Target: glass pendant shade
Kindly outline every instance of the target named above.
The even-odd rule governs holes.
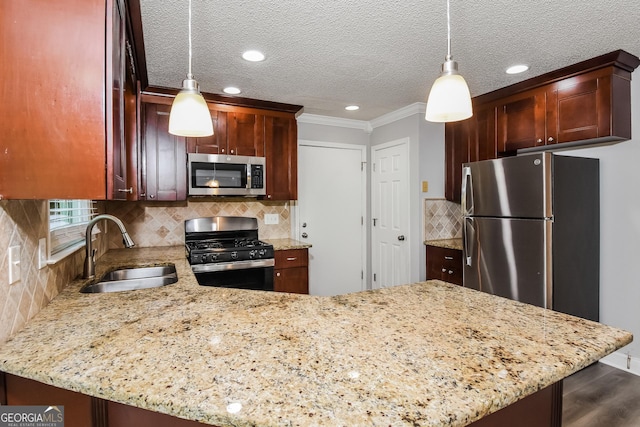
[[[175,98],[171,108],[169,120],[169,133],[179,136],[192,137],[203,137],[213,135],[213,127],[211,115],[205,100],[203,96],[201,95],[197,81],[193,78],[192,71],[192,51],[191,28],[191,0],[189,0],[189,65],[187,77],[182,83],[182,88]]]
[[[169,133],[179,136],[194,137],[200,137],[213,135],[213,128],[211,116],[205,100],[199,91],[195,80],[188,79],[183,82],[183,88],[174,99],[171,110],[169,120]]]
[[[454,61],[448,60],[443,65],[443,71],[441,75],[433,84],[428,98],[425,118],[429,121],[436,122],[450,122],[463,120],[473,116],[470,92],[467,84],[463,77],[457,73],[457,65]]]

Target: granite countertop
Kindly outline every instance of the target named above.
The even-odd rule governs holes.
[[[288,238],[282,239],[263,239],[268,243],[272,244],[274,246],[274,250],[283,250],[300,249],[311,248],[312,246],[311,244]]]
[[[181,248],[114,249],[97,262],[98,275],[113,267],[174,262],[180,281],[162,288],[105,294],[79,294],[83,280],[73,282],[0,350],[0,370],[92,396],[220,426],[414,425],[433,426],[463,426],[556,382],[632,341],[631,334],[608,326],[437,281],[433,281],[331,297],[217,288],[198,286]]]
[[[434,246],[448,249],[463,250],[463,242],[462,238],[452,238],[448,239],[444,239],[430,240],[423,241],[425,245]]]

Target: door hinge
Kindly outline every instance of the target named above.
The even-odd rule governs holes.
[[[364,278],[364,273],[361,269],[361,280],[365,279]]]
[[[361,171],[364,171],[364,168],[367,162],[361,162]]]
[[[376,273],[374,273],[373,276],[373,280],[374,282],[378,280],[376,280],[377,278]]]
[[[361,217],[361,225],[365,224],[364,223],[364,219],[362,215]]]
[[[374,172],[376,171],[376,163],[373,163],[372,166],[373,173]]]

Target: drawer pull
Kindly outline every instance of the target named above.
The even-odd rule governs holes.
[[[297,257],[287,257],[287,261],[293,261],[297,260]]]
[[[453,260],[453,257],[451,256],[445,256],[444,258],[447,260]]]
[[[442,271],[443,273],[447,271],[447,269],[446,268],[442,268]]]
[[[453,274],[453,270],[449,270],[448,273],[448,274],[452,275],[450,274]]]

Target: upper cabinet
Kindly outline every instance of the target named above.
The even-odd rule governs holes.
[[[474,116],[466,121],[450,123],[445,126],[445,139],[446,171],[445,196],[449,201],[460,202],[460,191],[462,162],[473,161],[515,155],[520,152],[569,147],[627,140],[631,138],[631,115],[630,86],[631,74],[640,64],[640,59],[623,51],[616,51],[473,98]]]
[[[126,79],[125,50],[127,36],[126,9],[121,0],[100,0],[43,2],[34,0],[5,0],[0,3],[0,14],[2,18],[0,59],[2,94],[0,112],[3,122],[0,128],[0,197],[11,199],[79,198],[86,199],[104,199],[127,198],[127,138],[134,134],[125,131],[126,103]]]
[[[265,119],[266,179],[267,200],[297,200],[297,120],[293,117],[266,116]]]
[[[168,125],[172,99],[158,98],[142,95],[141,112],[141,138],[139,146],[139,173],[140,177],[138,193],[140,200],[161,201],[169,201],[186,200],[187,196],[186,147],[185,138],[173,135],[168,132]]]

